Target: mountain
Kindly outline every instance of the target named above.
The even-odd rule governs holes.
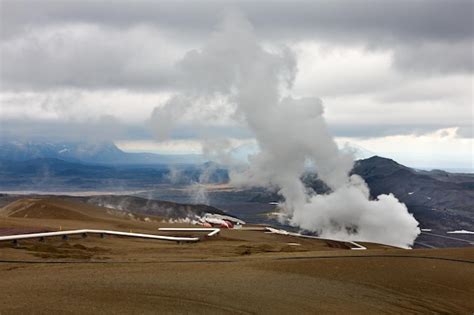
[[[138,165],[133,164],[113,165],[96,165],[62,160],[54,158],[37,158],[30,160],[20,161],[4,160],[0,159],[0,189],[7,190],[26,190],[49,191],[80,190],[114,190],[151,189],[158,185],[166,184],[179,185],[189,185],[197,182],[206,183],[223,183],[228,181],[228,174],[226,170],[214,163],[207,163],[196,165],[176,165],[172,166],[160,164]]]
[[[68,201],[62,198],[42,196],[43,197],[30,197],[28,198],[19,198],[0,208],[0,218],[20,218],[37,219],[70,220],[92,222],[97,220],[110,219],[114,219],[113,212],[107,211],[108,209],[82,203]]]
[[[427,228],[439,231],[460,230],[474,230],[474,174],[452,173],[438,170],[426,171],[410,168],[400,164],[393,160],[377,156],[366,159],[362,159],[355,162],[352,173],[361,176],[366,182],[370,188],[371,198],[375,198],[381,194],[392,194],[406,205],[408,209],[420,223],[421,228]],[[305,184],[319,194],[329,193],[330,189],[321,181],[315,173],[306,173],[302,178]],[[257,195],[252,201],[267,202],[279,200],[279,196],[275,193],[264,192]]]
[[[19,161],[46,158],[53,158],[73,162],[79,162],[95,164],[111,164],[116,165],[139,164],[192,164],[201,162],[201,155],[162,155],[150,153],[130,153],[120,150],[115,144],[110,142],[92,143],[70,142],[50,143],[52,142],[37,142],[3,141],[0,144],[0,159],[6,160]]]
[[[392,193],[408,206],[420,206],[446,210],[451,209],[474,211],[474,174],[458,174],[435,170],[433,171],[421,171],[404,166],[390,159],[375,156],[371,158],[357,161],[353,169],[353,173],[359,175],[365,179],[371,190],[372,195],[376,196],[383,193]]]
[[[421,171],[404,166],[390,159],[375,156],[371,158],[357,161],[352,172],[361,176],[367,182],[373,198],[381,194],[391,193],[407,206],[409,210],[421,224],[421,227],[444,231],[454,229],[458,230],[463,229],[470,230],[474,229],[474,174],[456,174],[437,170],[429,171]]]
[[[95,195],[93,196],[69,197],[62,197],[67,199],[78,200],[84,203],[115,210],[130,212],[134,214],[158,216],[165,218],[172,218],[176,219],[183,218],[192,218],[195,216],[202,216],[207,213],[220,214],[224,215],[226,212],[211,206],[200,204],[193,204],[179,203],[161,200],[152,200],[134,196],[120,195]]]
[[[27,190],[58,191],[72,189],[89,189],[93,190],[112,189],[116,190],[125,189],[143,188],[162,183],[167,180],[167,175],[169,171],[167,166],[143,167],[136,168],[132,167],[125,167],[83,164],[84,163],[66,161],[54,158],[39,158],[37,159],[22,161],[0,160],[0,189],[11,190]]]
[[[122,195],[67,196],[30,195],[26,198],[20,195],[14,195],[4,196],[0,195],[0,199],[4,199],[4,203],[0,204],[0,218],[10,217],[21,218],[54,219],[87,221],[91,222],[97,219],[113,219],[118,217],[125,218],[142,218],[150,216],[162,219],[177,219],[194,218],[197,216],[202,216],[207,213],[220,214],[226,214],[224,211],[210,206],[199,204],[187,204],[156,200],[150,200],[138,197]]]

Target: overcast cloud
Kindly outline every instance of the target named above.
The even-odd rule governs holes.
[[[473,98],[473,1],[452,0],[380,1],[371,0],[351,1],[115,1],[43,1],[1,0],[0,5],[0,125],[3,138],[61,135],[68,138],[82,137],[85,132],[96,133],[98,124],[102,122],[110,132],[102,132],[103,137],[113,140],[150,140],[153,133],[148,122],[156,106],[164,106],[183,86],[179,62],[190,51],[202,47],[227,10],[238,10],[251,22],[260,41],[269,49],[287,46],[295,56],[297,71],[293,90],[300,96],[321,97],[329,127],[336,136],[351,139],[369,141],[400,135],[417,137],[444,129],[456,130],[452,137],[468,139],[472,145]],[[196,112],[177,118],[179,129],[170,133],[174,139],[192,139],[198,137],[195,126],[206,125],[207,131],[238,139],[252,138],[245,125],[234,119],[229,108],[221,104],[201,104]],[[472,165],[472,155],[464,154],[460,159]],[[57,132],[69,124],[69,132]],[[400,142],[400,150],[409,150]]]

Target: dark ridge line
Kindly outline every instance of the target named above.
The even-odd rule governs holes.
[[[9,264],[7,263],[41,264],[150,264],[173,263],[228,263],[252,261],[253,260],[241,259],[230,259],[208,260],[177,260],[155,261],[51,261],[29,260],[7,260],[1,259],[0,263]],[[450,258],[427,256],[392,255],[343,255],[339,256],[307,256],[285,257],[260,257],[264,260],[283,260],[326,259],[349,258],[404,258],[421,259],[436,260],[456,262],[474,264],[474,260],[467,260]]]

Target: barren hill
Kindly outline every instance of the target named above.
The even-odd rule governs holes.
[[[69,199],[57,197],[46,197],[34,196],[36,197],[21,198],[13,201],[0,208],[0,231],[4,229],[19,228],[18,233],[28,233],[26,227],[33,228],[33,230],[56,230],[59,228],[71,229],[76,228],[87,228],[102,227],[112,229],[128,229],[135,228],[146,221],[149,222],[157,222],[162,220],[161,217],[150,215],[145,216],[124,210],[118,210],[94,205],[70,198]]]
[[[23,218],[53,219],[58,219],[87,220],[92,218],[78,209],[78,207],[74,207],[68,202],[56,200],[38,199],[21,199],[13,202],[0,209],[0,216]]]

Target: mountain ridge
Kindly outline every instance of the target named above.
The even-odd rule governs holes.
[[[39,158],[54,158],[67,161],[94,164],[129,165],[134,164],[193,164],[202,162],[201,156],[196,154],[178,155],[164,155],[152,153],[137,153],[125,152],[117,147],[113,142],[99,142],[95,143],[73,142],[38,142],[28,141],[24,142],[18,141],[0,141],[0,159],[16,161],[24,161]]]

